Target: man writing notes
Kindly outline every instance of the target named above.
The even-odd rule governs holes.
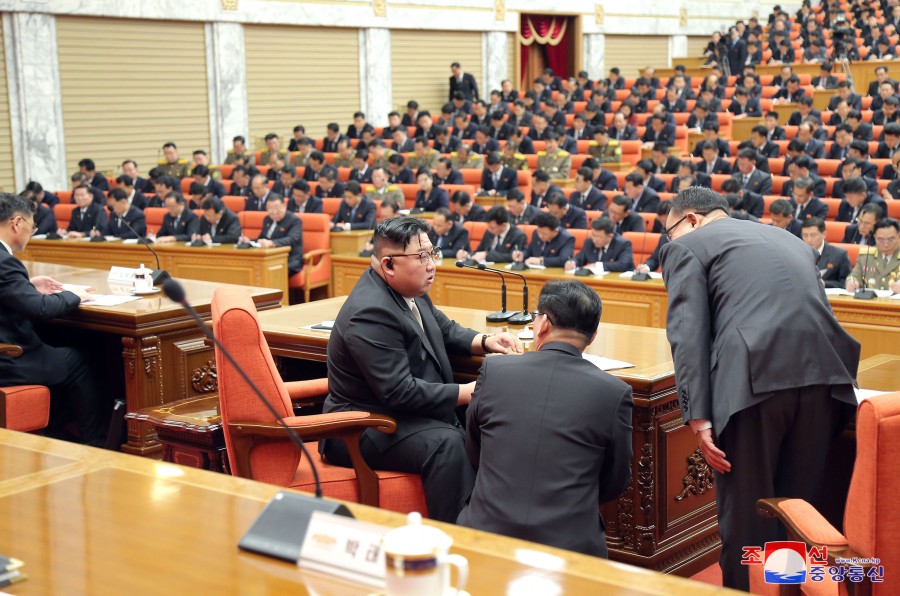
[[[485,358],[467,414],[467,449],[471,463],[478,469],[472,497],[459,517],[458,524],[601,557],[607,557],[604,524],[598,512],[598,504],[614,499],[626,488],[631,477],[633,400],[631,387],[582,358],[582,353],[596,338],[601,312],[601,302],[596,293],[578,280],[549,281],[541,291],[534,326],[535,350],[517,358]]]
[[[455,385],[448,353],[473,354],[521,352],[521,342],[509,333],[483,334],[456,324],[433,306],[428,292],[434,280],[436,249],[431,243],[426,222],[413,217],[398,217],[380,222],[375,229],[371,265],[362,275],[337,316],[327,349],[329,392],[323,411],[365,411],[389,415],[397,420],[397,432],[387,435],[370,428],[363,433],[359,445],[364,458],[372,468],[421,474],[429,518],[454,523],[471,492],[475,474],[465,452],[465,435],[455,408],[469,404],[475,384]],[[320,449],[330,463],[350,467],[349,455],[339,440],[320,441]]]
[[[677,393],[684,420],[695,434],[701,452],[715,474],[719,528],[723,544],[720,559],[725,587],[749,590],[748,569],[741,564],[742,547],[780,539],[777,521],[759,519],[754,505],[758,499],[772,497],[801,498],[817,504],[829,444],[853,414],[856,400],[853,390],[861,346],[840,327],[830,309],[816,263],[820,255],[799,239],[776,228],[730,218],[726,199],[708,188],[690,187],[673,198],[665,232],[671,240],[660,251],[661,268],[669,298],[667,333],[674,359]]]

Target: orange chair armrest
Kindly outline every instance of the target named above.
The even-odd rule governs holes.
[[[23,350],[20,346],[13,344],[0,343],[0,355],[1,355],[13,358],[18,358],[23,354]]]
[[[375,428],[382,432],[390,434],[396,430],[396,423],[392,418],[373,414],[366,412],[357,412],[336,412],[325,414],[306,416],[291,416],[284,419],[288,427],[296,431],[299,436],[305,440],[317,440],[325,438],[337,438],[337,435],[352,431],[361,432],[367,428]],[[253,436],[261,438],[286,438],[284,429],[278,423],[248,422],[235,421],[228,424],[232,433],[244,436]]]
[[[329,391],[327,378],[310,380],[286,382],[284,384],[288,392],[289,398],[293,401],[303,400],[318,403],[324,400]]]
[[[331,248],[327,249],[317,249],[304,253],[303,257],[306,262],[311,265],[316,261],[323,256],[331,254]]]

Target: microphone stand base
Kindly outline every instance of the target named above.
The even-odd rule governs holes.
[[[164,270],[158,269],[153,269],[151,275],[151,279],[154,286],[161,286],[166,280],[170,279],[170,275]]]
[[[486,321],[490,323],[499,323],[506,322],[513,317],[519,314],[521,314],[514,311],[498,311],[491,313],[486,316]]]
[[[527,270],[529,269],[527,265],[523,262],[515,262],[511,265],[510,270],[515,271],[522,271]]]
[[[865,300],[870,300],[876,298],[877,296],[874,290],[870,289],[857,289],[854,294],[854,299]]]
[[[531,314],[523,312],[524,313],[517,313],[512,317],[507,321],[511,325],[526,325],[533,322],[533,318]]]
[[[642,273],[634,273],[634,274],[631,279],[636,282],[649,281],[650,277],[648,273],[644,273],[640,272]]]

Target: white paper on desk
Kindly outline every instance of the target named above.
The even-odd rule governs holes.
[[[878,298],[890,298],[893,293],[890,289],[880,290],[875,289],[875,293]]]
[[[635,365],[627,362],[615,360],[599,356],[583,353],[583,358],[592,363],[602,370],[606,371],[634,367]]]
[[[884,394],[889,392],[857,388],[854,389],[858,403],[860,403],[864,400],[875,396]]]
[[[47,238],[47,234],[38,234],[31,237],[32,240],[43,240]],[[3,593],[1,592],[0,592],[1,595]]]
[[[326,327],[328,332],[332,329],[335,323],[335,320],[326,320],[306,326],[302,326],[299,328],[304,329],[318,331],[326,331],[326,329],[322,329],[318,327]]]
[[[101,295],[92,294],[93,300],[90,302],[82,303],[86,306],[117,306],[129,302],[141,299],[141,296],[129,296],[109,295],[99,294]]]
[[[124,239],[122,243],[128,245],[133,244],[137,244],[139,239],[135,238],[131,238],[129,239]]]
[[[401,215],[408,216],[411,212],[411,210],[409,209],[401,209],[397,212],[400,213]]]
[[[626,271],[619,275],[620,278],[631,279],[635,272],[633,271]],[[659,272],[648,272],[649,277],[652,279],[662,279],[662,274]]]
[[[900,300],[900,293],[896,294],[894,294],[890,296],[889,295],[889,299],[896,300]]]
[[[527,269],[537,269],[542,270],[547,268],[543,265],[535,264],[526,264]],[[509,264],[508,264],[503,268],[510,270],[512,269],[513,262]]]
[[[602,269],[603,268],[585,267],[592,272],[594,276],[606,276],[609,272]],[[576,269],[571,269],[564,272],[567,275],[574,275]]]
[[[854,294],[842,288],[826,288],[825,291],[826,295],[845,296],[853,296]]]
[[[91,286],[72,284],[62,284],[64,291],[87,293],[91,288]]]

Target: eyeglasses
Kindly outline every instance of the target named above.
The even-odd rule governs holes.
[[[664,233],[668,240],[672,240],[671,234],[680,224],[686,220],[687,216],[686,215],[680,219],[674,224],[668,228],[664,229]]]
[[[897,241],[898,240],[898,236],[893,236],[891,237],[883,237],[879,238],[877,237],[875,238],[875,242],[879,244],[890,244]]]
[[[538,310],[535,310],[530,313],[532,317],[532,320],[536,320],[538,316],[542,315],[546,317],[549,322],[553,325],[555,325],[555,324],[549,314],[542,312]]]
[[[436,261],[442,257],[442,253],[440,247],[434,247],[430,252],[423,251],[415,253],[405,253],[390,255],[387,256],[392,257],[418,257],[423,265],[427,265],[429,261]]]
[[[38,229],[35,223],[31,222],[30,222],[23,217],[19,216],[21,220],[22,221],[27,224],[31,227],[31,232],[30,236],[33,236],[37,234],[38,230]]]

